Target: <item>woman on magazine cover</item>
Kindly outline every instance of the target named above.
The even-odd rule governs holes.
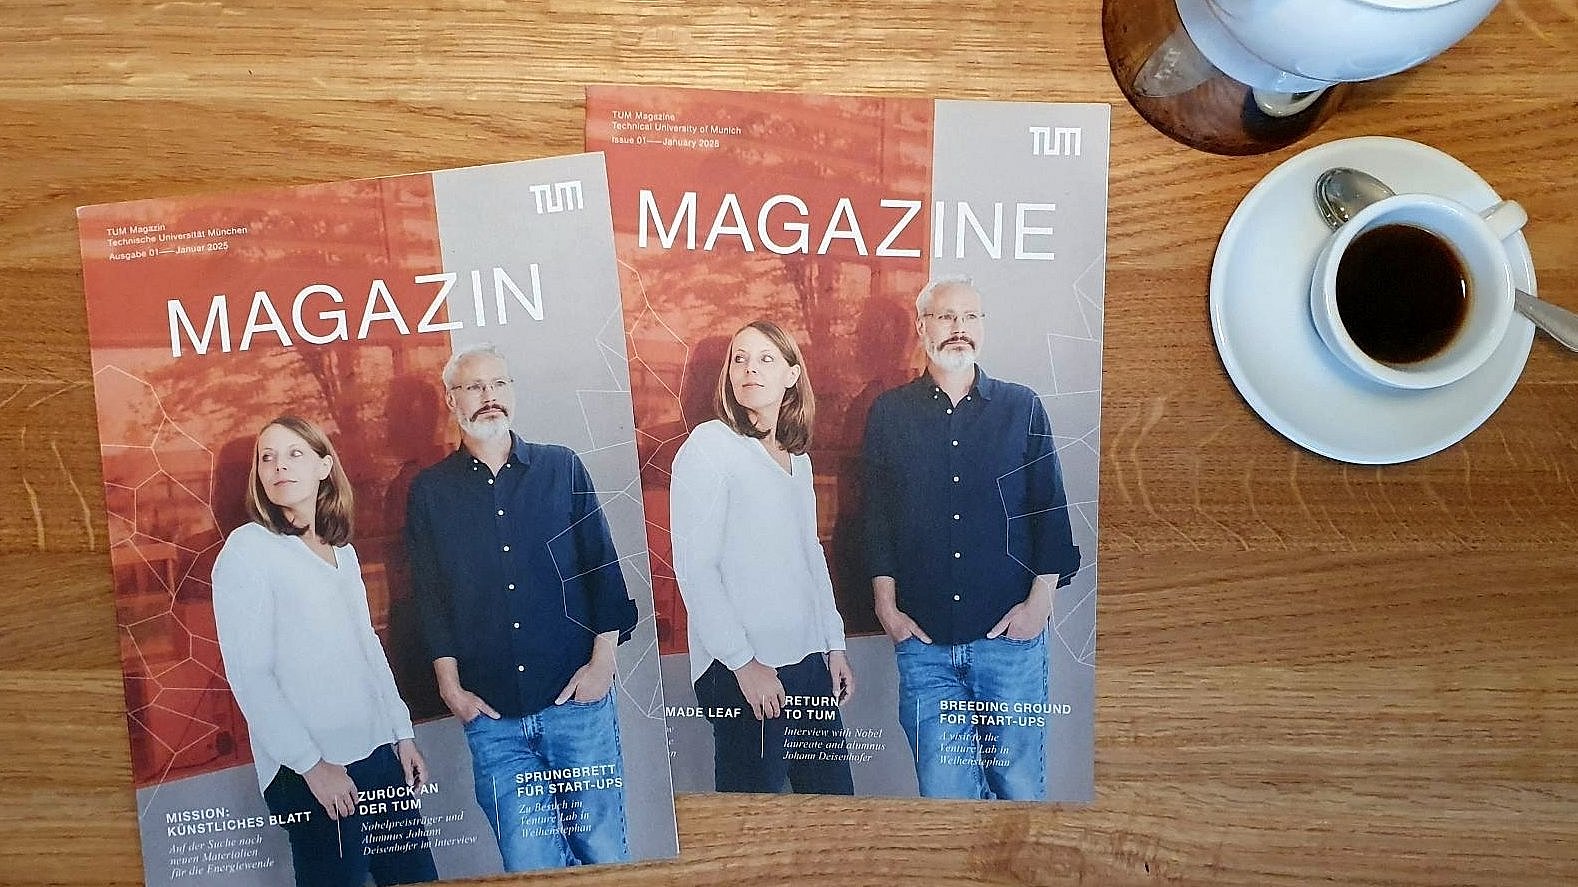
[[[771,321],[757,320],[734,334],[719,374],[714,399],[715,418],[696,427],[673,459],[671,492],[671,532],[676,574],[688,615],[691,673],[698,700],[714,730],[717,791],[853,794],[839,705],[851,698],[855,686],[825,556],[818,538],[811,464],[807,453],[814,415],[814,398],[801,351],[791,336]]]
[[[214,614],[227,677],[247,722],[260,787],[269,809],[288,831],[297,887],[361,887],[370,871],[379,886],[436,880],[437,874],[425,834],[409,839],[407,821],[422,814],[413,802],[429,773],[415,742],[413,726],[373,627],[357,555],[351,544],[353,491],[332,445],[317,425],[295,416],[280,416],[263,427],[255,441],[245,504],[250,521],[229,534],[212,572]],[[370,793],[366,805],[359,805],[358,792]]]

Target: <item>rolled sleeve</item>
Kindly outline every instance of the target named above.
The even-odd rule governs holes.
[[[597,635],[617,630],[620,644],[628,640],[637,621],[637,608],[628,591],[610,529],[589,473],[580,459],[572,454],[573,489],[575,498],[573,514],[577,543],[577,553],[588,595],[589,626]]]
[[[1030,515],[1031,568],[1036,575],[1058,574],[1058,588],[1070,584],[1081,563],[1080,551],[1073,541],[1065,487],[1048,416],[1039,400],[1032,400],[1030,433],[1028,453],[1030,475],[1029,479]]]

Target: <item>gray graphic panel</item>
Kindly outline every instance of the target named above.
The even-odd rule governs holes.
[[[1090,800],[1093,794],[1093,759],[1097,493],[1107,180],[1110,110],[1107,105],[945,102],[936,104],[932,209],[942,224],[934,229],[932,275],[969,274],[981,294],[987,318],[979,362],[990,376],[1027,385],[1039,394],[1050,417],[1069,501],[1069,518],[1083,562],[1072,583],[1057,590],[1050,639],[1050,703],[1070,709],[1049,719],[1047,758],[1049,799]]]
[[[625,783],[631,859],[674,855],[677,851],[650,578],[606,178],[602,154],[583,155],[449,171],[433,175],[445,268],[462,272],[462,280],[449,300],[450,317],[466,321],[453,335],[455,348],[490,341],[505,354],[516,382],[515,430],[526,440],[564,445],[576,450],[591,473],[640,617],[634,636],[619,649],[619,717],[625,767]],[[481,310],[463,270],[479,269],[482,283]],[[523,295],[495,285],[494,268],[501,266]]]

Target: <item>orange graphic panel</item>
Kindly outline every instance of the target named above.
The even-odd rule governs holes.
[[[356,495],[355,538],[375,622],[414,717],[435,716],[441,709],[415,623],[400,543],[406,486],[417,468],[443,457],[446,424],[438,376],[450,350],[446,336],[406,336],[432,304],[435,287],[414,280],[442,269],[431,180],[425,175],[216,197],[189,197],[85,208],[79,214],[116,602],[136,784],[140,786],[247,763],[246,725],[228,688],[214,624],[209,581],[213,561],[226,535],[245,520],[242,503],[255,435],[270,418],[292,412],[320,424],[333,438]]]
[[[878,393],[912,378],[922,362],[913,334],[913,301],[928,271],[933,105],[930,100],[823,97],[664,90],[659,108],[648,90],[599,88],[588,99],[588,149],[606,150],[622,284],[661,650],[669,654],[686,650],[686,620],[673,571],[668,529],[669,466],[690,429],[712,417],[711,398],[732,332],[758,317],[773,320],[797,337],[818,401],[812,446],[820,535],[829,554],[837,602],[850,634],[878,630],[858,556],[859,448],[867,409]],[[689,146],[664,145],[662,123],[704,126]],[[656,120],[659,129],[632,130],[620,122]],[[721,133],[714,148],[706,133]]]

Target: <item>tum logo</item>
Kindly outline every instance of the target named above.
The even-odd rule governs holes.
[[[1031,136],[1033,156],[1080,156],[1082,148],[1082,130],[1077,127],[1064,127],[1030,126],[1028,129]]]
[[[529,189],[535,199],[537,213],[556,213],[568,210],[578,210],[584,207],[582,188],[580,180],[573,180],[564,182],[531,185]]]

